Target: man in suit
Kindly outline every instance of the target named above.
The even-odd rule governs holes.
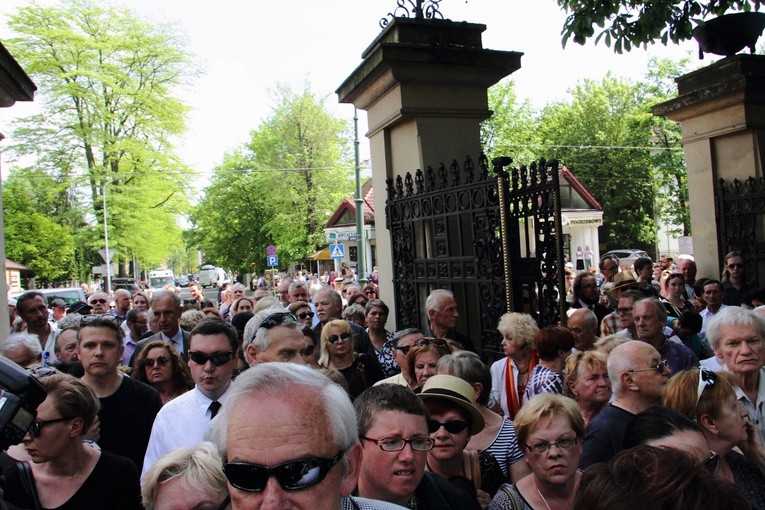
[[[173,292],[167,291],[162,291],[155,294],[152,299],[151,306],[153,314],[158,320],[158,326],[159,332],[143,340],[139,341],[136,345],[135,351],[130,361],[132,367],[135,359],[142,349],[149,343],[155,340],[161,340],[172,345],[178,354],[187,359],[189,339],[190,333],[180,328],[179,321],[182,312],[180,297]]]
[[[599,292],[596,280],[594,276],[587,272],[582,272],[577,275],[573,284],[574,301],[570,308],[577,309],[583,308],[592,310],[595,314],[598,320],[598,330],[600,330],[600,324],[604,317],[614,311],[599,303]]]

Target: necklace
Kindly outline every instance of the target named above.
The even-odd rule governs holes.
[[[539,489],[537,489],[537,491],[539,495],[542,499],[547,509],[547,510],[551,510],[551,509],[545,498]]]

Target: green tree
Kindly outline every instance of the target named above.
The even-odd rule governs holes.
[[[270,243],[278,246],[281,264],[301,260],[324,244],[323,229],[329,217],[340,204],[341,199],[352,194],[352,166],[347,152],[350,146],[346,122],[331,116],[324,107],[324,98],[319,98],[307,87],[300,94],[283,85],[277,85],[273,92],[274,107],[269,117],[251,132],[250,141],[243,147],[226,156],[217,169],[203,199],[192,215],[193,230],[189,238],[204,251],[207,258],[221,265],[242,271],[265,267],[265,249]]]
[[[102,221],[103,199],[106,193],[111,247],[116,249],[123,263],[134,255],[147,264],[153,264],[167,258],[172,247],[180,245],[180,230],[176,224],[176,215],[186,209],[184,190],[190,172],[174,154],[171,140],[185,129],[186,106],[173,96],[174,89],[184,84],[193,73],[184,43],[170,26],[145,22],[128,9],[97,5],[87,1],[72,0],[50,7],[35,5],[20,8],[9,20],[9,26],[19,36],[5,42],[39,87],[44,113],[23,120],[14,134],[14,150],[22,162],[33,157],[35,168],[45,170],[73,186],[86,190],[91,221]]]
[[[528,99],[521,101],[517,96],[513,81],[508,80],[499,83],[491,87],[488,92],[489,106],[493,112],[492,116],[481,124],[481,142],[485,152],[492,157],[503,156],[510,156],[518,164],[527,164],[544,155],[539,153],[539,141],[537,129],[537,115]]]
[[[728,10],[747,11],[758,8],[763,4],[762,0],[611,0],[557,0],[558,5],[569,13],[562,30],[564,48],[569,38],[582,45],[594,35],[596,43],[602,38],[607,46],[613,45],[615,52],[630,51],[633,46],[645,46],[659,41],[665,45],[670,41],[675,43],[692,38],[693,20],[725,14]],[[596,26],[602,29],[596,34]]]

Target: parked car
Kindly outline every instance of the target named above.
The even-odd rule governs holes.
[[[81,287],[68,287],[66,288],[58,288],[32,289],[43,294],[47,301],[49,307],[54,299],[59,298],[63,300],[66,304],[67,308],[76,301],[88,302],[86,296]],[[27,291],[23,291],[21,292],[16,292],[11,294],[11,297],[17,298]]]
[[[119,289],[124,289],[129,291],[131,295],[134,295],[142,290],[140,286],[136,282],[134,278],[112,278],[111,283],[112,291]]]
[[[617,249],[615,250],[610,250],[601,256],[601,260],[609,256],[616,256],[619,260],[619,264],[623,271],[632,269],[632,266],[637,259],[643,257],[649,257],[645,251],[636,249]]]
[[[179,275],[176,280],[176,286],[181,287],[188,287],[190,280],[188,276],[186,275]]]

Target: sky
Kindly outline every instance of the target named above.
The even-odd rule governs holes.
[[[204,2],[197,0],[125,0],[120,3],[146,19],[171,22],[185,35],[202,75],[187,89],[178,91],[178,95],[191,107],[187,132],[177,143],[178,154],[204,178],[222,161],[224,154],[246,142],[250,131],[269,115],[272,104],[268,91],[277,83],[287,83],[300,91],[307,80],[313,91],[326,98],[326,105],[333,114],[350,120],[353,116],[353,105],[339,104],[334,91],[361,62],[361,54],[380,32],[379,20],[396,7],[396,0],[319,0],[267,1],[223,0]],[[572,42],[562,49],[560,32],[566,16],[554,0],[441,0],[439,9],[446,19],[486,24],[482,45],[488,49],[523,52],[522,67],[508,78],[515,81],[518,96],[541,108],[548,102],[565,99],[567,91],[586,78],[599,79],[609,72],[638,81],[643,76],[650,56],[677,58],[696,51],[695,42],[688,41],[678,46],[652,46],[619,56],[603,44],[579,46]],[[0,132],[10,136],[12,119],[35,112],[33,104],[18,103],[12,108],[0,109]],[[12,35],[5,24],[7,15],[29,2],[25,0],[1,0],[0,5],[0,41]],[[366,129],[366,113],[358,112],[362,159],[369,156],[368,145],[363,135]]]

